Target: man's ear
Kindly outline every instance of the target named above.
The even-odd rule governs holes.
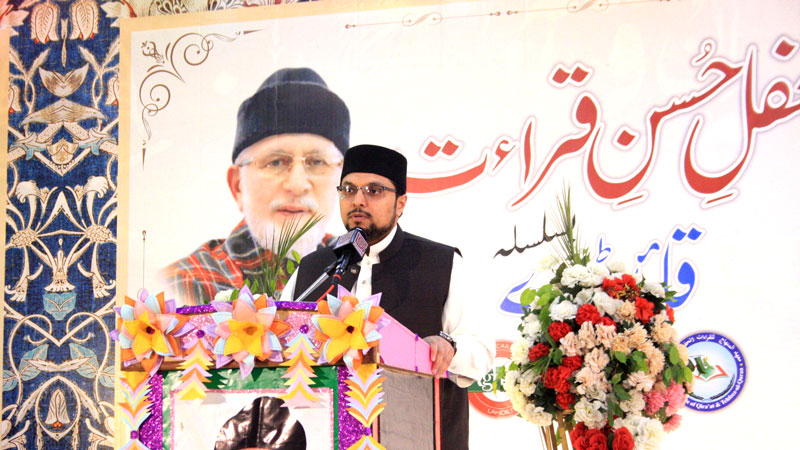
[[[232,164],[227,171],[227,184],[240,212],[243,212],[242,184],[241,167]]]
[[[398,218],[402,216],[404,208],[405,208],[407,200],[407,195],[405,194],[398,197],[397,196],[396,205],[396,210]]]

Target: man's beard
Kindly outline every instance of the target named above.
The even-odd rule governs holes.
[[[245,219],[252,237],[261,248],[272,250],[273,244],[276,245],[281,234],[281,225],[278,225],[268,219],[257,218],[245,213]],[[326,225],[328,221],[326,218],[322,218],[317,224],[301,236],[298,239],[292,247],[289,253],[293,250],[304,256],[316,250],[324,237]],[[302,219],[297,222],[297,229],[304,223],[306,219]]]
[[[361,227],[364,231],[366,240],[374,244],[378,242],[389,234],[396,224],[397,220],[396,208],[393,213],[392,219],[386,227],[378,227],[373,220],[367,228]],[[348,215],[354,212],[358,212],[366,215],[371,219],[373,215],[359,208],[356,208],[348,212]],[[348,222],[344,227],[349,231],[356,227],[350,226]]]

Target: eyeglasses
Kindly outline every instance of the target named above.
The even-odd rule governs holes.
[[[340,194],[340,199],[350,199],[354,198],[359,190],[363,191],[365,198],[376,200],[381,199],[385,191],[396,192],[396,190],[379,184],[371,184],[360,187],[350,184],[346,184],[335,187]]]
[[[272,153],[259,157],[247,158],[235,165],[242,167],[252,164],[260,174],[267,176],[282,176],[289,172],[297,160],[302,161],[303,166],[307,174],[313,176],[320,176],[330,174],[334,168],[342,165],[342,160],[335,161],[331,161],[318,154],[309,154],[301,158],[290,154],[282,153]]]

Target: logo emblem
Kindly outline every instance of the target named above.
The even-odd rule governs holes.
[[[517,412],[514,410],[508,397],[504,392],[498,391],[494,392],[493,386],[497,373],[497,368],[496,367],[480,380],[472,384],[468,389],[468,398],[471,405],[477,410],[483,414],[492,417],[498,418],[516,416]],[[509,361],[511,356],[510,347],[512,342],[507,340],[498,340],[496,343],[496,362],[501,366],[506,365]],[[498,379],[497,384],[503,381]]]
[[[693,370],[694,378],[694,392],[689,395],[686,406],[694,410],[703,412],[714,411],[727,407],[739,396],[745,384],[747,372],[744,356],[736,344],[728,337],[715,332],[703,332],[694,334],[680,341],[689,349],[689,367]]]

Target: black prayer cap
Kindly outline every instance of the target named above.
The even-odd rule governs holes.
[[[247,99],[240,105],[237,116],[237,126],[232,158],[234,162],[239,154],[246,148],[262,139],[276,135],[292,133],[311,133],[327,138],[344,154],[349,145],[350,121],[349,110],[341,98],[329,89],[323,79],[311,68],[285,68],[277,71],[271,75],[263,82],[254,95]]]
[[[384,147],[376,145],[363,144],[352,147],[346,152],[344,160],[341,178],[343,179],[347,174],[356,172],[377,174],[385,177],[393,181],[398,196],[406,194],[407,172],[407,160],[402,154],[394,150]]]

